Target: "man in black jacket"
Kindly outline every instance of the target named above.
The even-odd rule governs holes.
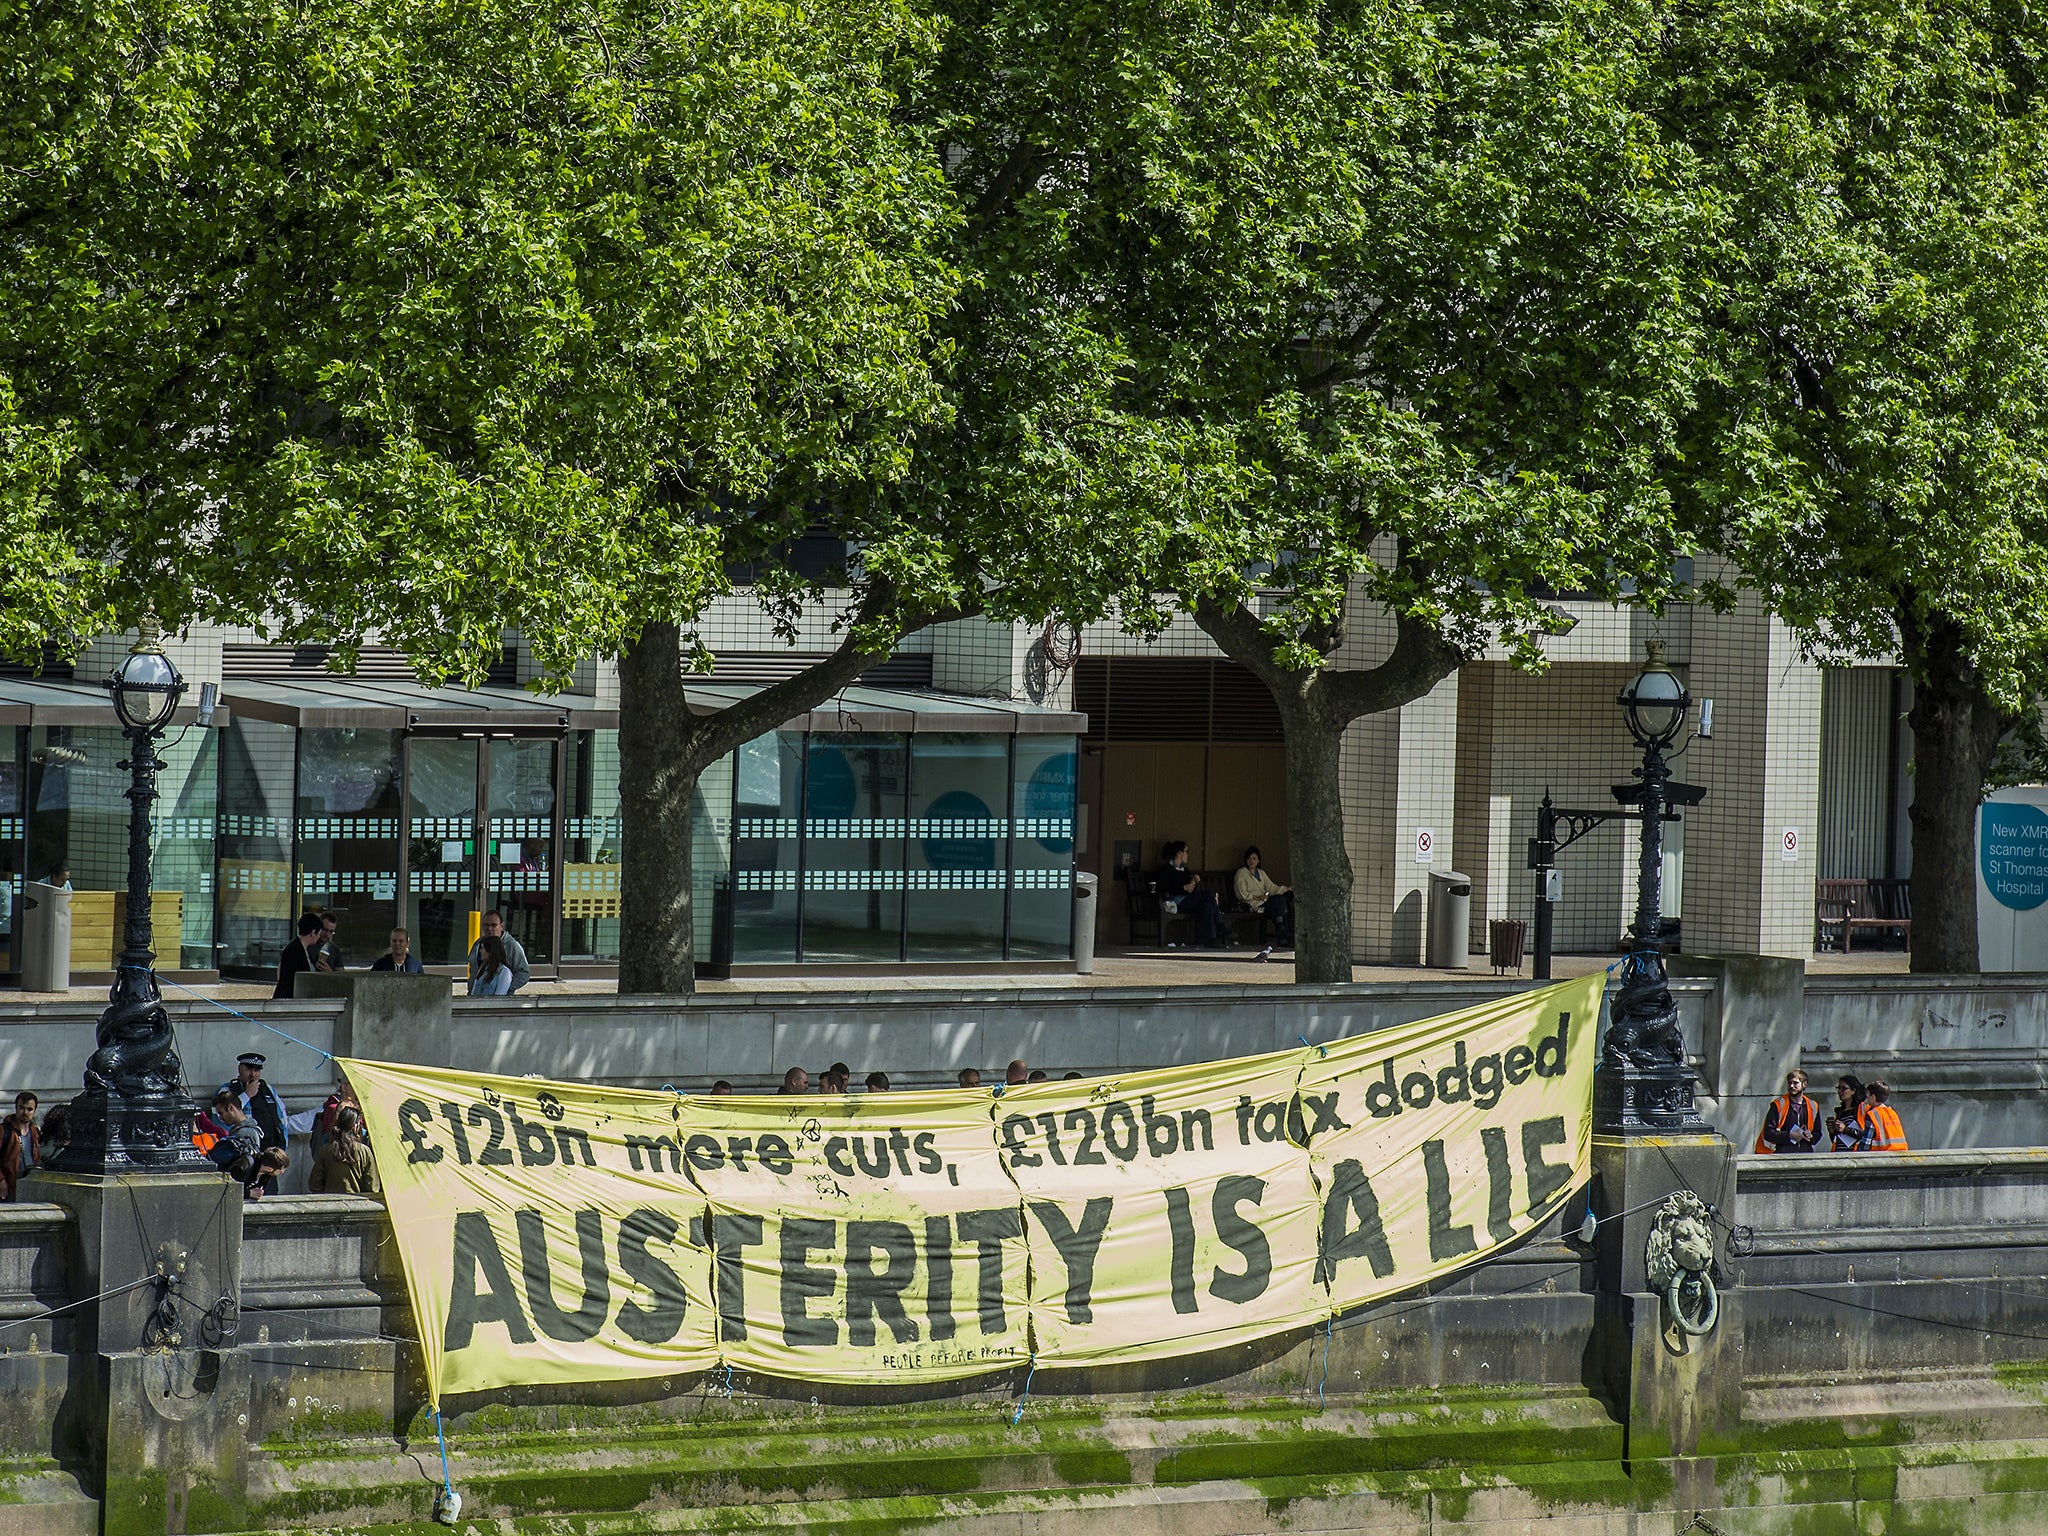
[[[274,998],[291,998],[294,994],[294,979],[297,973],[314,971],[317,967],[314,957],[324,940],[325,932],[321,918],[308,911],[297,922],[297,937],[285,943],[280,957]]]
[[[1163,845],[1162,854],[1165,861],[1155,878],[1157,892],[1161,900],[1163,917],[1177,913],[1189,921],[1193,942],[1208,948],[1223,948],[1221,917],[1214,892],[1202,887],[1200,874],[1187,868],[1187,844],[1177,840]]]

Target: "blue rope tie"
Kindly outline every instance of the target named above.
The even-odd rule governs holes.
[[[455,1497],[450,1474],[444,1427],[440,1410],[435,1406],[433,1410],[439,1445],[444,1481],[444,1492],[451,1503]]]
[[[1326,1331],[1323,1351],[1321,1380],[1318,1385],[1318,1399],[1319,1413],[1325,1409],[1325,1391],[1328,1375],[1330,1347],[1334,1321],[1333,1317],[1326,1317]]]
[[[1305,1035],[1298,1034],[1297,1039],[1304,1048],[1311,1048],[1317,1051],[1319,1058],[1327,1058],[1327,1048],[1322,1045],[1314,1045],[1306,1039]]]
[[[1019,1424],[1030,1394],[1031,1383],[1035,1373],[1035,1352],[1031,1357],[1023,1390],[1012,1417],[1011,1424],[1014,1429]]]
[[[313,1053],[324,1061],[334,1061],[332,1054],[264,1021],[174,981],[158,976],[160,984],[174,988],[231,1015],[253,1024]],[[144,967],[124,966],[120,969],[148,970]]]

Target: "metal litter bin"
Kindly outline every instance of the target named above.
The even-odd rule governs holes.
[[[1520,919],[1494,919],[1489,924],[1489,958],[1497,976],[1512,968],[1519,976],[1524,960],[1527,922]]]
[[[23,909],[20,922],[22,987],[27,991],[59,992],[68,990],[72,932],[71,889],[39,881],[27,881],[24,886]]]
[[[1463,969],[1469,967],[1470,877],[1464,873],[1431,871],[1426,953],[1427,964],[1434,968]]]
[[[1074,876],[1073,925],[1073,948],[1076,974],[1093,974],[1097,926],[1099,877],[1095,874],[1077,871]]]

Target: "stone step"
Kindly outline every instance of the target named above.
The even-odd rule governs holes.
[[[1406,1410],[1344,1408],[1317,1415],[1294,1404],[1263,1410],[1144,1415],[1033,1409],[1015,1426],[1012,1407],[970,1415],[877,1411],[854,1424],[793,1418],[769,1425],[741,1418],[719,1423],[457,1435],[450,1443],[452,1472],[469,1514],[481,1519],[674,1506],[742,1505],[1145,1486],[1399,1473],[1434,1467],[1615,1460],[1622,1449],[1620,1431],[1592,1399],[1566,1394],[1539,1402],[1493,1397],[1457,1404],[1410,1405]],[[279,1445],[250,1469],[250,1506],[277,1520],[417,1518],[427,1512],[440,1464],[432,1442],[395,1455],[389,1442],[326,1443],[310,1454]]]
[[[0,1536],[100,1536],[100,1502],[86,1494],[72,1475],[49,1461],[0,1462]]]

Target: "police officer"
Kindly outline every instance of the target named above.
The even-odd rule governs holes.
[[[1819,1111],[1815,1101],[1807,1095],[1808,1081],[1803,1071],[1795,1068],[1787,1076],[1785,1093],[1776,1098],[1768,1110],[1754,1147],[1756,1153],[1808,1153],[1820,1150]]]
[[[260,1132],[262,1149],[288,1149],[290,1133],[310,1133],[320,1112],[317,1108],[295,1116],[288,1112],[275,1088],[263,1078],[267,1058],[262,1053],[246,1052],[237,1057],[237,1077],[222,1085],[220,1091],[233,1095]],[[263,1180],[265,1194],[277,1193],[275,1176]]]

